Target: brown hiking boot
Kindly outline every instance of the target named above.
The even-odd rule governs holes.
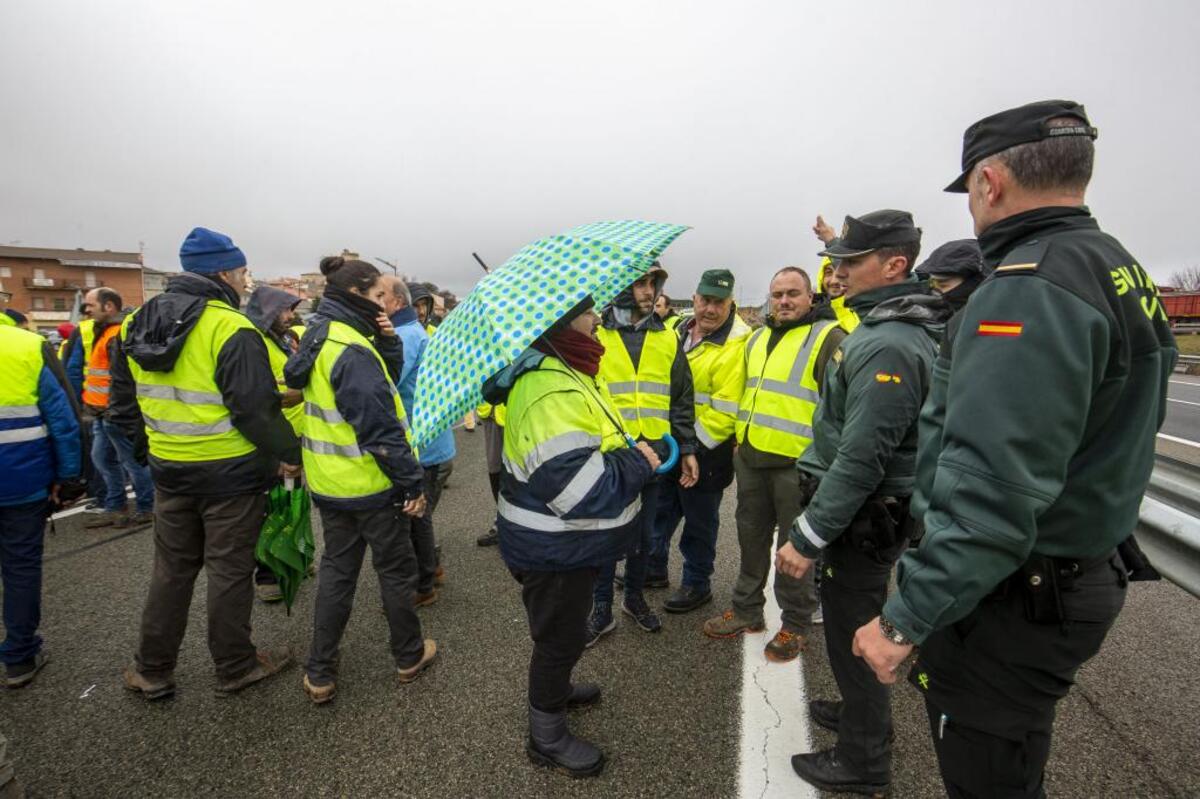
[[[421,659],[413,666],[406,668],[397,667],[398,678],[401,683],[409,683],[417,679],[421,672],[429,666],[437,656],[437,647],[436,642],[432,639],[424,639],[424,650]]]
[[[139,693],[147,700],[155,700],[171,696],[175,691],[175,683],[171,677],[155,678],[148,677],[137,670],[135,666],[128,666],[122,671],[124,686],[127,690]]]
[[[249,671],[238,677],[226,680],[219,681],[215,689],[218,695],[228,696],[276,674],[292,663],[293,659],[290,648],[285,646],[267,651],[259,650],[256,654],[257,662]]]
[[[322,685],[314,685],[309,679],[308,675],[304,674],[302,682],[302,686],[305,693],[313,703],[318,705],[326,703],[332,700],[336,694],[336,683],[332,682]]]
[[[445,585],[445,570],[440,564],[436,569],[433,582],[435,587],[440,587]]]
[[[733,609],[726,611],[720,616],[709,619],[703,624],[703,631],[706,636],[717,639],[728,639],[735,638],[745,633],[755,633],[765,631],[765,625],[763,621],[754,621],[738,616]]]
[[[129,529],[149,526],[154,523],[154,514],[150,511],[143,511],[124,515],[115,523],[111,526],[118,529]]]
[[[764,654],[767,659],[778,663],[789,662],[797,658],[806,645],[805,635],[782,628],[764,648]]]
[[[418,593],[414,595],[413,602],[414,608],[425,607],[434,604],[438,598],[438,592],[437,588],[432,588],[428,593]]]
[[[104,511],[85,522],[84,529],[96,529],[112,527],[119,527],[123,521],[127,518],[128,514],[124,510],[120,511]]]

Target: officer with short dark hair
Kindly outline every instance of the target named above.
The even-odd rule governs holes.
[[[896,681],[896,670],[917,644],[922,648],[909,679],[923,692],[944,783],[950,797],[1044,797],[1043,777],[1057,702],[1067,693],[1080,666],[1097,652],[1124,602],[1128,574],[1116,551],[1137,525],[1140,503],[1154,465],[1156,432],[1164,419],[1167,383],[1178,354],[1153,281],[1116,239],[1102,232],[1084,204],[1096,133],[1080,104],[1050,100],[1002,112],[970,126],[964,137],[962,175],[946,190],[966,193],[985,261],[995,271],[972,296],[940,357],[921,421],[921,446],[937,453],[922,457],[914,506],[923,507],[925,534],[919,549],[909,551],[900,562],[897,590],[880,614],[857,630],[854,647],[885,684]]]

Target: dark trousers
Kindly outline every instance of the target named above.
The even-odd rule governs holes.
[[[433,590],[435,573],[438,565],[437,547],[433,521],[433,515],[439,502],[443,488],[453,469],[453,461],[424,467],[424,492],[426,500],[426,508],[424,514],[418,518],[404,517],[410,520],[412,545],[415,552],[418,574],[417,593],[426,594]]]
[[[892,567],[902,551],[902,545],[874,555],[865,555],[853,547],[848,532],[832,543],[823,553],[820,566],[822,573],[820,587],[823,610],[827,655],[841,695],[842,707],[836,748],[839,758],[864,778],[876,778],[886,782],[890,778],[892,724],[890,702],[890,687],[882,684],[864,661],[852,653],[853,636],[859,628],[879,615],[886,599],[889,578]]]
[[[587,620],[592,602],[592,588],[598,572],[594,567],[561,572],[513,571],[513,576],[522,586],[522,596],[534,645],[529,668],[528,699],[533,707],[548,714],[564,711],[571,691],[571,672],[585,650]]]
[[[1080,667],[1097,653],[1124,603],[1126,581],[1124,571],[1115,560],[1101,563],[1075,576],[1072,586],[1061,594],[1065,624],[1028,621],[1023,591],[1016,587],[984,600],[965,619],[933,632],[923,645],[908,679],[924,692],[943,781],[950,797],[1044,797],[1043,773],[1049,754],[1056,704],[1068,692]]]
[[[626,596],[635,596],[643,593],[647,569],[647,561],[654,536],[654,523],[661,483],[654,479],[641,490],[641,506],[636,523],[636,537],[627,555],[624,576],[624,592]],[[611,606],[613,599],[613,587],[616,569],[616,561],[600,568],[594,587],[594,601],[596,605]]]
[[[708,591],[714,568],[720,519],[719,512],[724,490],[703,491],[696,488],[684,489],[674,481],[662,486],[654,522],[654,538],[646,571],[652,575],[667,575],[672,537],[681,519],[684,523],[679,542],[679,549],[684,559],[681,585]]]
[[[40,622],[44,533],[49,506],[45,499],[25,504],[0,507],[0,578],[3,584],[3,618],[6,638],[0,645],[0,661],[7,665],[23,663],[34,658],[41,649],[42,639],[37,633]]]
[[[413,607],[416,567],[406,516],[389,504],[385,508],[357,511],[318,508],[323,526],[325,548],[320,562],[312,642],[306,668],[310,681],[318,685],[328,684],[336,678],[339,646],[346,625],[351,613],[359,575],[367,546],[371,548],[372,564],[377,574],[382,602],[389,627],[391,652],[397,667],[408,668],[416,664],[423,655],[424,646],[420,621]]]
[[[207,574],[208,645],[219,679],[233,679],[249,671],[256,664],[256,648],[252,641],[250,623],[253,600],[254,549],[267,511],[267,499],[264,493],[214,497],[171,494],[158,489],[155,494],[155,549],[153,573],[143,614],[136,663],[139,671],[153,677],[166,677],[172,674],[186,629],[194,583],[202,566]]]

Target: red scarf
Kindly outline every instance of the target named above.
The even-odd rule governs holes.
[[[567,327],[548,332],[534,342],[533,348],[545,354],[562,359],[568,366],[592,377],[598,374],[601,357],[605,351],[604,346],[588,335]]]

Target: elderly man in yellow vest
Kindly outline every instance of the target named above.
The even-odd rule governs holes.
[[[827,304],[813,306],[813,286],[807,272],[794,266],[782,269],[771,279],[767,323],[745,340],[746,381],[738,413],[734,464],[738,487],[736,518],[741,558],[731,609],[705,623],[703,632],[711,638],[731,638],[764,629],[764,593],[774,550],[787,542],[791,523],[803,507],[795,466],[796,460],[812,442],[812,422],[826,365],[845,334]],[[811,571],[800,581],[779,573],[775,577],[774,593],[782,611],[782,627],[765,647],[764,656],[777,663],[795,659],[803,648],[818,604]]]
[[[712,600],[710,580],[713,573],[720,519],[720,506],[725,490],[733,480],[734,431],[745,382],[744,343],[752,330],[738,317],[732,295],[735,281],[732,273],[724,268],[704,271],[693,299],[694,315],[680,322],[676,330],[693,376],[699,479],[690,489],[669,481],[662,486],[654,522],[655,527],[647,571],[651,574],[666,575],[672,537],[681,519],[684,523],[678,547],[684,559],[680,587],[664,602],[663,609],[670,613],[685,613],[699,608]]]
[[[125,320],[112,370],[111,413],[147,454],[155,485],[155,560],[134,664],[124,671],[125,687],[151,700],[167,696],[175,691],[174,670],[187,623],[194,583],[202,566],[207,574],[208,646],[216,667],[218,693],[230,694],[278,672],[292,660],[287,647],[258,652],[251,638],[250,618],[254,595],[255,546],[267,509],[266,491],[281,471],[285,476],[299,475],[300,441],[284,417],[264,338],[239,308],[246,281],[246,258],[226,235],[196,227],[179,250],[184,273],[170,279],[166,290]]]

